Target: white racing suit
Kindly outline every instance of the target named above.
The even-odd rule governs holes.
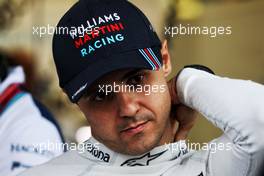
[[[63,150],[41,149],[41,145],[46,145],[49,143],[63,143],[62,137],[59,132],[59,129],[53,121],[50,120],[53,118],[44,107],[44,106],[37,102],[29,92],[22,90],[18,93],[8,97],[10,98],[3,98],[10,94],[11,91],[10,86],[17,84],[23,84],[25,81],[25,77],[24,72],[21,66],[17,66],[9,69],[7,78],[2,82],[0,82],[0,154],[0,176],[13,176],[33,166],[44,163],[57,156],[63,153]],[[1,103],[3,99],[7,99],[7,103],[2,110]]]
[[[238,80],[219,77],[206,72],[190,68],[186,68],[180,74],[177,81],[177,88],[178,94],[182,103],[196,110],[201,113],[216,126],[223,130],[224,134],[220,137],[210,142],[220,145],[217,148],[197,151],[186,149],[187,142],[184,146],[184,141],[180,141],[167,145],[159,146],[144,154],[139,156],[128,156],[117,153],[104,146],[92,138],[85,142],[87,148],[83,151],[70,151],[46,164],[31,169],[20,176],[121,176],[125,175],[144,176],[157,176],[155,175],[170,176],[257,176],[263,163],[264,153],[264,86],[250,81]],[[206,133],[206,129],[200,134]]]

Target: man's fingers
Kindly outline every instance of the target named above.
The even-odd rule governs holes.
[[[187,137],[190,131],[194,125],[197,117],[197,112],[192,109],[183,105],[180,106],[179,105],[175,114],[176,115],[175,119],[178,121],[179,125],[175,135],[175,141],[181,140],[185,140]]]
[[[174,141],[185,140],[186,140],[187,136],[188,138],[189,131],[187,130],[185,130],[181,127],[183,126],[179,126],[177,131],[175,135]]]
[[[177,107],[176,115],[176,119],[181,125],[185,125],[189,124],[190,125],[196,121],[193,120],[195,120],[197,116],[196,117],[197,112],[194,110],[184,105],[182,105]]]
[[[178,97],[177,92],[176,84],[177,78],[175,77],[168,81],[168,87],[171,97],[171,101],[172,105],[171,112],[172,119],[174,119],[179,123],[178,128],[176,132],[174,140],[176,141],[181,140],[185,140],[187,137],[190,131],[194,125],[196,117],[196,114],[194,110],[188,107],[181,104]]]
[[[176,105],[180,104],[177,94],[176,81],[176,77],[172,78],[169,82],[168,80],[168,86],[171,97],[171,99],[172,105]]]

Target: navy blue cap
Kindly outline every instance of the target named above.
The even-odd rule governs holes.
[[[115,70],[127,68],[140,68],[145,69],[158,70],[162,64],[160,50],[161,43],[152,25],[143,13],[135,6],[126,0],[80,0],[68,10],[58,23],[56,31],[53,38],[53,55],[59,79],[60,86],[66,93],[72,102],[76,103],[84,93],[87,88],[95,81],[105,74]]]

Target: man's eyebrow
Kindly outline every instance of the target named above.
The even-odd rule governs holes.
[[[126,74],[122,76],[121,81],[122,81],[131,76],[132,75],[134,75],[139,72],[143,70],[144,69],[134,69],[131,71],[126,72],[128,73],[124,73]]]

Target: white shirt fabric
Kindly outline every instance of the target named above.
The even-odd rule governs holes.
[[[0,175],[3,176],[16,175],[22,171],[36,165],[41,164],[63,153],[63,150],[47,150],[46,148],[40,149],[41,145],[47,144],[48,142],[53,143],[61,143],[62,141],[57,129],[53,124],[42,116],[38,108],[34,102],[31,95],[28,93],[24,92],[19,95],[19,97],[11,100],[13,102],[8,104],[4,111],[0,113]],[[9,70],[8,76],[0,85],[0,94],[2,94],[7,87],[12,84],[17,83],[24,83],[25,79],[24,73],[22,67],[18,66]]]
[[[223,144],[227,146],[226,148],[220,147],[214,149],[195,151],[186,149],[184,141],[180,141],[167,145],[159,146],[150,151],[145,154],[138,156],[129,156],[116,153],[92,138],[85,142],[86,150],[70,151],[63,155],[43,165],[31,169],[20,175],[23,176],[104,176],[126,176],[130,175],[137,176],[173,176],[256,176],[263,163],[264,153],[264,143],[263,139],[264,133],[264,86],[250,81],[239,80],[219,77],[206,72],[190,68],[186,68],[180,74],[177,81],[177,89],[181,102],[190,107],[200,112],[210,121],[224,132],[222,136],[210,142],[210,144]],[[200,134],[206,133],[206,129]]]

